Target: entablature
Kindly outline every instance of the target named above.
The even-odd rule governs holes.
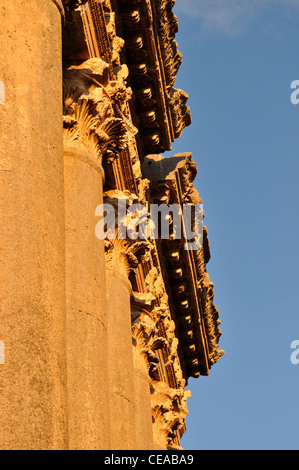
[[[112,3],[116,3],[120,15],[120,20],[118,24],[119,34],[125,41],[125,59],[130,72],[129,78],[134,94],[134,109],[133,118],[136,125],[139,129],[143,148],[143,154],[163,152],[171,149],[172,142],[181,135],[183,129],[191,123],[190,109],[187,105],[188,95],[183,91],[174,88],[177,73],[182,61],[182,55],[178,50],[175,36],[178,30],[178,21],[172,10],[174,4],[174,0],[118,0]]]
[[[214,286],[210,281],[206,266],[211,256],[207,230],[204,226],[201,246],[195,250],[186,250],[186,240],[184,236],[177,240],[172,237],[157,240],[157,245],[161,267],[171,307],[171,311],[176,324],[176,334],[179,339],[180,357],[186,380],[191,376],[196,378],[202,375],[208,375],[211,367],[225,353],[218,349],[221,335],[219,313],[214,303]],[[201,204],[202,201],[193,183],[197,172],[195,164],[189,152],[185,154],[179,154],[167,159],[157,155],[150,155],[146,157],[142,166],[143,176],[150,181],[149,198],[152,203],[169,205],[176,204],[188,204],[192,205]]]

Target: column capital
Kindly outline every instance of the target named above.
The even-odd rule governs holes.
[[[77,66],[73,65],[64,71],[64,141],[65,145],[83,148],[94,155],[100,162],[111,163],[128,144],[129,135],[126,117],[122,113],[115,100],[115,95],[126,92],[122,84],[115,82],[109,83],[109,65],[100,58],[91,58]]]

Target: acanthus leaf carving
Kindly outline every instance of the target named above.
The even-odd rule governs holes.
[[[90,59],[78,66],[69,67],[64,74],[64,143],[68,146],[79,146],[91,153],[102,161],[104,159],[109,162],[118,156],[119,152],[128,145],[128,141],[127,128],[125,120],[116,116],[116,112],[115,95],[119,92],[122,97],[124,92],[123,84],[109,83],[108,76],[108,65],[102,59]],[[111,89],[113,92],[110,96]]]
[[[106,254],[106,263],[108,268],[116,270],[129,277],[131,271],[135,270],[140,262],[144,261],[148,258],[151,248],[151,241],[146,237],[138,238],[138,233],[132,230],[129,237],[127,231],[130,227],[130,223],[139,213],[133,212],[131,213],[126,210],[131,206],[139,202],[137,196],[128,191],[112,190],[104,193],[104,203],[109,205],[113,208],[114,220],[114,229],[106,234],[105,246]],[[144,215],[147,223],[147,214]],[[142,219],[143,212],[140,215]]]
[[[153,422],[154,438],[166,448],[179,448],[174,441],[176,435],[175,431],[179,431],[184,427],[185,419],[188,414],[188,410],[186,404],[187,400],[191,395],[190,391],[185,391],[184,388],[178,389],[174,389],[170,387],[165,383],[160,381],[152,381],[152,402]]]
[[[112,240],[105,240],[106,264],[109,269],[116,270],[125,277],[129,277],[130,272],[136,269],[141,259],[145,256],[149,248],[148,242],[143,241],[139,242],[135,241],[128,241],[128,240],[116,238]]]

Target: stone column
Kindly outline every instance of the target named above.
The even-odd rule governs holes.
[[[135,370],[135,380],[134,378],[135,387],[136,419],[135,417],[136,431],[136,450],[154,450],[155,448],[153,437],[152,415],[150,389],[150,379],[147,372],[136,365]]]
[[[107,304],[108,326],[108,350],[109,372],[110,412],[111,449],[116,450],[136,450],[135,420],[134,381],[131,323],[131,313],[130,306],[131,284],[126,276],[117,272],[115,269],[107,269]]]
[[[66,285],[68,385],[69,420],[69,445],[71,450],[90,450],[109,449],[109,404],[107,347],[105,258],[104,241],[97,238],[95,234],[95,209],[102,202],[103,184],[103,170],[99,159],[80,148],[65,147],[65,202],[66,224]]]
[[[154,324],[151,317],[151,312],[154,306],[154,297],[150,294],[133,294],[131,303],[132,311],[132,320],[133,324],[132,328],[133,342],[134,375],[135,403],[136,411],[135,415],[136,437],[136,450],[155,450],[153,431],[151,397],[151,379],[149,373],[149,358],[151,343],[151,337]]]
[[[64,234],[63,150],[62,139],[62,69],[61,19],[62,5],[59,0],[11,0],[0,2],[0,42],[1,46],[0,79],[5,85],[5,103],[0,105],[0,199],[1,215],[0,232],[0,275],[1,279],[0,338],[5,347],[5,364],[0,364],[0,448],[6,450],[67,449],[65,323]]]

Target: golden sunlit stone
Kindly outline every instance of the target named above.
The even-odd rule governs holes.
[[[11,0],[0,7],[1,39],[0,79],[3,98],[0,102],[1,253],[0,370],[0,449],[150,450],[181,449],[180,440],[186,429],[187,403],[190,393],[186,388],[189,378],[209,374],[210,367],[224,354],[219,348],[219,314],[214,302],[214,287],[206,270],[210,255],[207,231],[204,226],[202,246],[195,251],[186,251],[184,235],[178,241],[170,231],[169,239],[135,240],[120,236],[119,225],[112,239],[96,237],[97,207],[105,202],[117,212],[120,198],[128,208],[141,203],[149,216],[151,204],[198,205],[202,202],[194,185],[197,169],[190,152],[166,159],[161,155],[192,121],[185,92],[174,87],[182,56],[175,41],[178,23],[172,11],[173,0],[26,0]],[[125,218],[128,225],[137,218],[134,214]]]

